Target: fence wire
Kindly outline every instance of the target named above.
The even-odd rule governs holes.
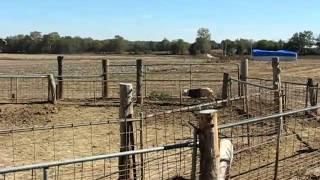
[[[95,102],[103,97],[103,84],[106,83],[108,87],[108,98],[119,98],[119,83],[131,83],[136,85],[137,75],[137,68],[133,61],[120,64],[113,63],[107,66],[107,79],[103,79],[104,72],[103,71],[101,60],[88,60],[84,59],[72,60],[65,59],[63,62],[62,76],[58,76],[58,68],[55,60],[44,59],[42,60],[22,60],[0,61],[2,65],[0,69],[2,74],[11,74],[13,71],[17,74],[53,74],[56,78],[56,84],[62,81],[64,92],[64,99],[78,101],[82,100],[86,101],[91,100]],[[166,101],[179,98],[183,99],[180,92],[184,89],[207,87],[213,89],[217,98],[221,98],[221,90],[218,89],[222,84],[222,72],[228,72],[234,77],[239,77],[239,68],[237,64],[232,64],[214,63],[216,64],[209,63],[205,64],[145,64],[143,74],[143,96],[147,98],[151,96],[151,100]],[[35,80],[28,83],[28,89],[25,101],[31,102],[38,101],[40,93],[35,89],[45,89],[47,86],[40,81]],[[4,80],[5,87],[0,86],[0,91],[6,92],[10,91],[14,91],[16,79],[11,80]],[[12,93],[1,99],[7,103],[13,102]],[[25,91],[18,86],[16,91]]]
[[[312,170],[316,170],[319,163],[319,130],[317,117],[311,117],[306,113],[317,110],[318,107],[291,111],[285,113],[253,118],[219,125],[219,133],[220,139],[230,139],[234,147],[234,157],[229,176],[233,179],[274,179],[276,175],[278,179],[307,178],[312,174]],[[177,176],[181,176],[185,178],[190,178],[191,174],[192,160],[192,149],[184,146],[180,147],[176,146],[171,149],[160,148],[157,152],[152,151],[141,152],[137,151],[132,153],[129,158],[135,158],[135,165],[126,169],[132,171],[132,175],[141,180],[141,175],[146,179],[167,179]],[[119,171],[117,161],[121,154],[111,157],[68,164],[64,164],[57,166],[52,165],[47,169],[48,179],[76,179],[80,178],[89,179],[115,179],[119,178]],[[16,172],[2,173],[2,179],[41,179],[43,172],[43,168],[34,168],[31,170],[23,170]],[[284,121],[284,127],[281,134],[274,130],[279,126],[280,116]],[[197,175],[199,175],[199,161],[197,161]],[[144,143],[152,149],[154,144]],[[176,139],[176,142],[185,142],[185,140]],[[219,122],[222,117],[220,115]],[[250,130],[247,131],[248,126]]]
[[[20,76],[16,75],[12,76],[0,75],[0,103],[24,103],[43,102],[47,102],[49,97],[48,92],[48,78],[49,77],[40,75],[26,76]]]

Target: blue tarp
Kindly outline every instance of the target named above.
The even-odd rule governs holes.
[[[297,53],[295,52],[283,50],[273,51],[261,50],[257,49],[253,49],[253,51],[252,55],[255,56],[272,56],[274,57],[278,56],[293,57],[297,57]]]

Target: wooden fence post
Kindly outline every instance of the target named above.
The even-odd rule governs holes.
[[[240,70],[240,80],[244,82],[246,82],[248,77],[248,59],[244,59],[241,61]],[[241,90],[240,95],[242,96],[247,96],[248,92],[247,94],[247,85],[243,83],[241,83],[240,90]],[[245,97],[243,100],[243,105],[244,113],[245,111],[248,115],[248,108],[246,108],[248,102],[247,101],[247,97]]]
[[[127,120],[133,118],[133,114],[132,89],[132,84],[124,83],[120,83],[120,100],[119,117],[121,122],[120,123],[120,152],[134,150],[134,143],[133,130],[132,121]],[[135,157],[133,154],[132,159],[132,163],[130,157],[131,156],[125,156],[119,157],[119,179],[131,179],[136,176],[135,169]]]
[[[318,84],[314,84],[314,82],[312,78],[308,78],[307,85],[307,89],[306,96],[307,94],[306,105],[307,108],[308,104],[308,100],[309,98],[310,106],[316,106],[317,104],[317,98]],[[313,116],[317,116],[318,114],[318,110],[317,109],[310,112],[306,112],[306,114],[313,115]]]
[[[210,180],[217,179],[218,176],[219,178],[219,164],[220,160],[218,132],[217,121],[217,111],[215,110],[204,110],[199,112],[199,136],[200,158],[200,175],[199,179]]]
[[[103,59],[102,62],[102,75],[103,79],[102,88],[102,97],[104,98],[108,98],[109,96],[109,89],[108,84],[109,86],[108,82],[109,78],[109,60],[107,59]]]
[[[278,57],[272,59],[273,77],[273,87],[275,91],[274,92],[274,98],[275,108],[275,112],[280,113],[282,113],[283,106],[282,105],[282,97],[281,88],[282,90],[281,83],[281,75],[280,62]]]
[[[246,112],[247,118],[251,117],[248,115],[250,114],[249,111],[248,94],[248,88],[247,84],[245,84],[246,81],[247,83],[248,75],[248,67],[249,67],[248,63],[248,59],[244,59],[241,61],[240,70],[240,80],[244,82],[244,83],[241,83],[240,90],[241,88],[241,93],[240,91],[241,96],[244,96],[243,101],[243,112]],[[249,146],[250,144],[250,128],[248,124],[247,126],[247,142]]]
[[[311,106],[315,106],[317,104],[316,99],[316,87],[314,83],[312,78],[308,78],[307,86],[308,88],[309,93],[307,94],[309,94],[310,104]]]
[[[248,75],[248,59],[244,59],[241,61],[240,72],[240,80],[243,81],[247,81]]]
[[[143,104],[143,86],[142,88],[143,84],[143,63],[141,59],[137,59],[139,60],[136,60],[136,74],[137,72],[136,77],[136,95],[137,103],[141,105]]]
[[[229,82],[230,78],[229,80],[229,75],[228,73],[224,73],[223,75],[223,79],[222,94],[222,100],[227,100],[228,98],[228,90]],[[224,108],[227,104],[227,102],[224,102],[222,104]]]
[[[51,75],[48,75],[48,101],[54,104],[58,103],[57,102],[56,95],[56,85],[55,80],[53,74],[49,74]]]
[[[63,56],[59,56],[57,57],[58,65],[58,89],[57,94],[58,92],[58,99],[63,99],[63,61],[64,57]]]
[[[283,98],[282,94],[281,79],[281,75],[280,62],[279,57],[277,57],[272,59],[273,77],[273,82],[274,94],[275,112],[280,113],[284,112],[283,111],[283,107],[282,102],[283,104],[282,98]],[[277,136],[276,151],[275,169],[274,172],[274,179],[277,179],[279,162],[280,154],[280,145],[281,135],[284,127],[283,126],[283,118],[282,116],[278,118],[280,119],[275,119],[275,124]]]

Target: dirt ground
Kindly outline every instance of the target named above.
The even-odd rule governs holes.
[[[90,126],[83,128],[74,128],[70,131],[57,130],[56,132],[48,130],[46,133],[56,133],[55,138],[50,140],[50,134],[46,134],[39,132],[30,134],[24,133],[17,133],[14,137],[13,133],[8,133],[0,134],[0,168],[8,166],[19,165],[37,162],[42,162],[54,159],[58,159],[81,157],[86,155],[99,154],[114,151],[108,148],[112,144],[116,144],[115,149],[119,147],[118,140],[114,134],[118,132],[118,125],[110,124],[103,127],[94,127]],[[62,124],[75,124],[102,121],[108,119],[117,119],[119,108],[117,104],[113,105],[99,105],[73,104],[60,103],[56,106],[49,104],[41,103],[39,104],[0,104],[0,129],[5,130],[13,128],[40,127],[57,125]],[[71,74],[87,73],[94,74],[99,74],[101,62],[101,58],[107,58],[111,60],[111,64],[135,64],[135,59],[144,59],[146,64],[169,63],[169,64],[180,63],[207,63],[207,59],[195,58],[188,56],[141,56],[93,55],[68,55],[64,59],[70,60],[65,62],[66,73]],[[49,72],[56,74],[56,55],[18,55],[0,54],[0,74],[45,74]],[[312,77],[320,81],[320,56],[318,61],[314,58],[310,59],[301,59],[296,62],[287,62],[281,63],[283,80],[306,82],[307,77]],[[249,62],[249,77],[271,78],[271,63],[267,62]],[[190,135],[192,135],[186,124],[177,123],[169,124],[165,124],[166,131],[172,133],[176,131],[177,134],[182,133],[175,138],[185,138]],[[139,117],[139,113],[142,109],[148,113],[170,109],[179,107],[179,105],[169,106],[156,104],[148,104],[145,108],[136,107],[135,117]],[[239,63],[239,61],[234,61],[223,64],[224,70],[230,68],[232,63]],[[57,152],[65,152],[65,154],[54,154],[50,152],[54,148],[61,148]],[[78,150],[69,150],[76,145],[81,148]],[[157,131],[157,127],[150,126],[151,131]],[[33,149],[35,153],[28,152],[28,148]],[[48,144],[40,145],[43,139]],[[86,144],[88,141],[91,137],[91,145]],[[162,129],[158,129],[158,134],[162,133]],[[36,155],[43,158],[39,158],[31,157]],[[59,139],[64,142],[59,145]],[[71,146],[64,146],[71,142]],[[27,143],[36,140],[36,143]],[[20,145],[15,148],[11,148],[15,145]],[[218,74],[220,79],[223,74]],[[157,137],[149,136],[151,139]],[[102,141],[106,145],[101,145]],[[188,133],[183,134],[186,130]],[[94,133],[94,137],[90,136]],[[11,161],[15,158],[15,162]]]

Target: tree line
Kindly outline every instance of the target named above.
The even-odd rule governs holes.
[[[161,41],[130,41],[119,35],[116,35],[113,39],[97,40],[90,38],[86,38],[66,36],[61,36],[56,32],[49,33],[44,35],[40,32],[36,31],[26,35],[22,35],[10,36],[3,39],[0,38],[0,51],[7,53],[47,53],[51,54],[86,53],[115,53],[120,54],[124,53],[139,54],[145,54],[159,52],[170,54],[176,54],[180,55],[185,54],[190,54],[194,55],[210,53],[212,49],[222,49],[225,55],[247,55],[251,53],[252,48],[268,50],[274,50],[285,49],[297,52],[301,55],[314,54],[319,53],[320,45],[320,35],[316,38],[312,31],[306,31],[295,33],[288,41],[278,40],[280,41],[266,40],[261,40],[255,41],[247,39],[239,39],[233,40],[225,39],[219,43],[212,40],[210,32],[208,28],[200,28],[197,32],[197,36],[194,43],[189,43],[181,39],[174,40],[170,41],[165,38]]]

